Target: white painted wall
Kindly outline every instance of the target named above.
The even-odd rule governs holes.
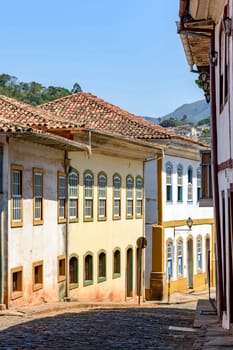
[[[10,214],[8,220],[8,277],[9,281],[8,286],[10,292],[12,283],[10,273],[11,269],[19,266],[23,266],[23,298],[14,301],[14,303],[35,303],[40,301],[42,297],[46,300],[57,300],[59,287],[57,281],[57,256],[65,254],[64,224],[57,224],[57,171],[63,171],[62,163],[64,157],[63,152],[39,145],[10,138],[9,143],[6,147],[9,151],[8,168],[8,180],[10,177],[10,165],[14,164],[23,166],[23,186],[24,190],[23,211],[23,227],[12,228],[10,222]],[[44,224],[39,226],[33,226],[33,167],[42,168],[44,172]],[[41,260],[43,261],[43,276],[44,288],[36,292],[32,292],[32,263]],[[11,209],[10,198],[11,194],[10,181],[8,183],[8,214]]]

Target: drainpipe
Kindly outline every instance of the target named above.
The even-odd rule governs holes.
[[[70,160],[68,157],[68,153],[69,152],[65,151],[64,162],[64,166],[66,177],[66,214],[65,233],[65,245],[66,265],[66,281],[65,292],[64,301],[70,301],[69,288],[69,174],[70,164]]]

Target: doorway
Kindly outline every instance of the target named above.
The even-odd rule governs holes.
[[[191,239],[189,239],[187,243],[187,288],[189,289],[193,289],[193,240]]]
[[[128,297],[132,297],[133,295],[133,252],[132,248],[129,248],[127,251],[127,258],[126,275],[126,296]]]

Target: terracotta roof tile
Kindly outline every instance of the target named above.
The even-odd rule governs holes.
[[[142,139],[151,141],[161,139],[169,139],[173,135],[166,130],[166,129],[147,121],[141,117],[137,116],[107,102],[89,93],[80,92],[80,93],[73,94],[44,104],[37,107],[44,110],[44,111],[53,113],[59,118],[70,123],[76,123],[87,129],[91,129],[129,137],[136,139]]]
[[[40,109],[21,102],[16,101],[15,99],[0,95],[0,119],[7,120],[13,124],[15,123],[24,125],[24,127],[34,127],[40,129],[47,130],[51,128],[68,128],[79,127],[79,125],[62,120],[57,117],[53,114],[43,111]]]

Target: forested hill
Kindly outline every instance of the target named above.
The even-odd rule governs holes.
[[[159,124],[163,121],[165,120],[169,120],[170,118],[174,119],[178,121],[182,121],[183,120],[192,122],[193,124],[197,124],[202,120],[206,118],[210,117],[210,104],[207,104],[205,100],[201,100],[187,104],[184,104],[176,109],[172,112],[164,116],[162,116],[158,118],[146,117],[144,118],[154,123]]]
[[[14,98],[19,101],[27,103],[31,105],[37,105],[74,93],[82,91],[80,85],[76,82],[71,90],[61,87],[57,87],[53,86],[45,87],[41,84],[35,81],[27,83],[25,82],[19,82],[17,78],[13,76],[4,73],[0,75],[0,95],[3,95]]]

